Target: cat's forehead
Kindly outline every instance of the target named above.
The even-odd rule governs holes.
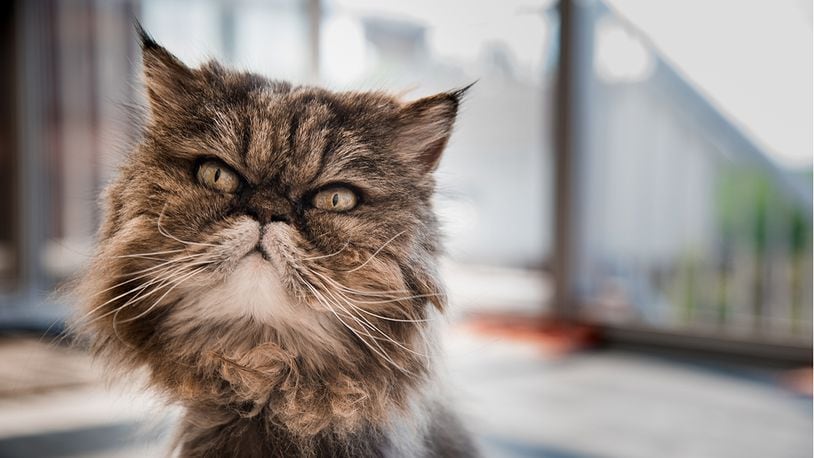
[[[150,92],[154,121],[149,128],[150,144],[159,148],[147,148],[148,158],[160,158],[149,163],[160,168],[164,166],[163,154],[195,161],[215,156],[233,168],[251,185],[276,184],[282,191],[309,190],[328,181],[369,184],[382,179],[398,168],[389,152],[399,124],[403,122],[403,103],[385,92],[337,92],[311,86],[293,86],[289,83],[271,80],[252,73],[230,71],[214,62],[188,73],[189,80],[153,81]]]
[[[291,185],[312,180],[317,174],[330,172],[330,166],[347,161],[349,156],[361,159],[386,142],[387,137],[398,108],[398,102],[388,95],[373,93],[338,93],[319,88],[301,87],[282,91],[266,88],[252,91],[241,106],[235,107],[238,118],[232,135],[239,136],[240,147],[231,151],[246,168],[245,173],[255,180],[274,179]]]

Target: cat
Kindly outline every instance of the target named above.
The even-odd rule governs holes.
[[[406,102],[382,92],[337,92],[268,79],[256,74],[231,70],[214,61],[189,68],[138,26],[148,107],[140,138],[104,194],[104,212],[96,254],[79,283],[80,323],[95,353],[123,374],[144,369],[150,386],[184,408],[173,447],[176,454],[183,457],[363,456],[475,456],[477,449],[448,402],[438,379],[436,321],[447,302],[436,264],[441,250],[438,222],[430,204],[435,188],[433,174],[450,137],[465,88]]]

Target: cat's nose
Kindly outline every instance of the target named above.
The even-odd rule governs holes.
[[[292,204],[282,197],[254,196],[247,202],[244,210],[246,214],[254,219],[262,225],[276,222],[291,223]]]
[[[258,211],[251,209],[246,210],[246,214],[254,219],[258,222],[263,225],[271,223],[276,222],[290,223],[290,217],[286,214],[278,214],[262,211]]]

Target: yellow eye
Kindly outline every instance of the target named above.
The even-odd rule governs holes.
[[[236,192],[240,184],[240,179],[237,174],[225,165],[216,160],[210,160],[202,163],[198,168],[197,175],[198,180],[204,185],[216,191],[230,194]]]
[[[313,199],[313,204],[316,208],[339,212],[347,211],[353,209],[357,204],[358,200],[356,194],[351,190],[344,187],[337,186],[325,189],[317,193]]]

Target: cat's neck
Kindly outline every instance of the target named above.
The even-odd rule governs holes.
[[[180,457],[225,457],[229,456],[253,458],[301,456],[362,457],[391,456],[396,449],[402,448],[405,444],[398,444],[404,437],[394,438],[392,432],[368,424],[360,425],[352,431],[337,432],[328,430],[309,437],[298,437],[292,434],[274,418],[273,414],[267,411],[248,417],[238,412],[214,407],[196,407],[187,409],[176,441]],[[420,449],[424,438],[417,434],[412,439],[414,450]]]
[[[215,457],[265,458],[270,457],[340,457],[368,458],[395,457],[432,457],[469,458],[479,456],[471,438],[449,406],[446,399],[423,395],[407,409],[395,409],[387,422],[379,425],[364,422],[349,431],[328,429],[307,437],[294,435],[277,420],[269,407],[250,416],[237,410],[211,405],[189,406],[186,411],[176,440],[177,456],[182,458]]]

